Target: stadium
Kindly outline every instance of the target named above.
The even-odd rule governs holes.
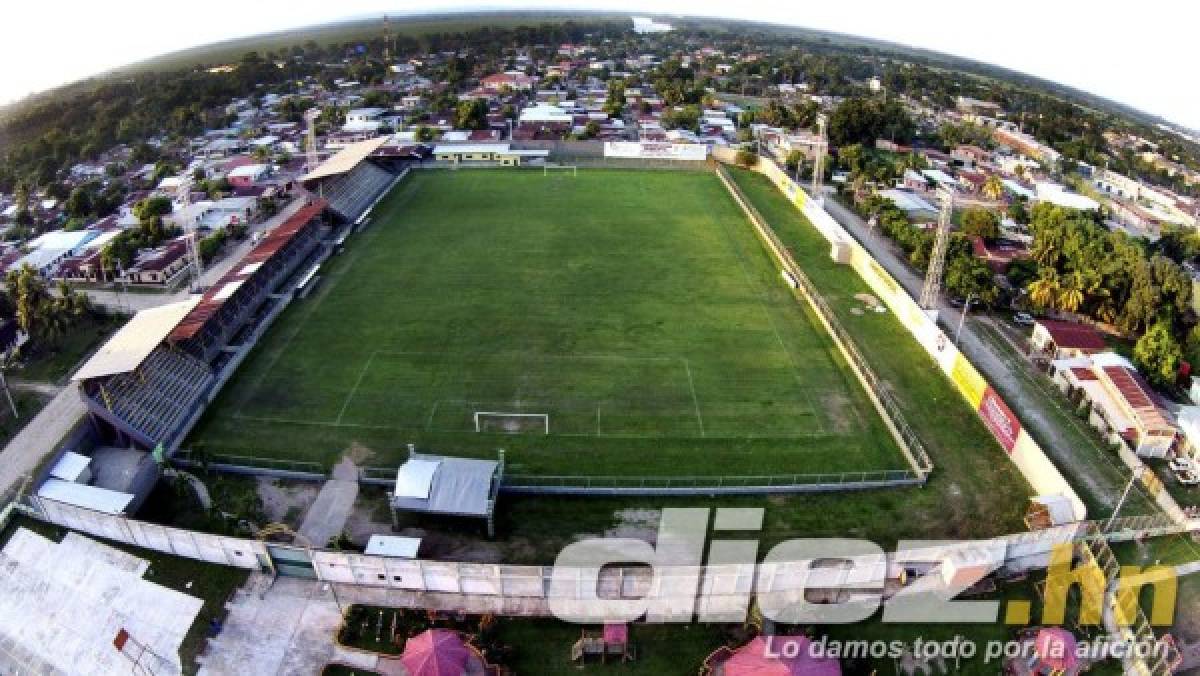
[[[202,296],[141,313],[76,375],[95,426],[115,444],[164,449],[178,460],[322,474],[350,453],[369,478],[388,483],[413,450],[461,458],[503,459],[504,488],[588,490],[825,490],[923,482],[925,473],[892,417],[847,358],[852,356],[782,269],[724,182],[708,162],[681,162],[682,170],[501,168],[381,156],[377,139],[350,145],[302,177],[311,198]]]

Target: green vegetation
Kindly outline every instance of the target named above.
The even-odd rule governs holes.
[[[20,364],[8,374],[26,381],[58,383],[67,378],[86,356],[87,356],[124,322],[124,318],[101,315],[88,315],[72,325],[70,329],[59,342],[22,359]]]
[[[194,674],[198,667],[194,659],[203,651],[211,622],[222,620],[226,613],[224,605],[229,598],[245,581],[248,575],[247,571],[231,567],[204,563],[193,560],[134,547],[97,538],[104,543],[148,561],[150,565],[143,579],[203,600],[203,604],[180,647],[180,657],[186,674]],[[0,547],[4,544],[18,528],[25,528],[57,542],[65,536],[67,529],[15,514],[0,534]]]
[[[376,453],[369,464],[395,464],[409,441],[436,453],[489,457],[503,447],[513,473],[593,475],[764,474],[904,469],[904,461],[863,392],[824,333],[790,295],[751,229],[714,176],[708,173],[587,171],[572,179],[533,172],[491,171],[418,172],[377,209],[373,227],[326,267],[326,286],[282,316],[198,426],[189,446],[205,452],[333,462],[345,450],[358,445]],[[518,435],[475,431],[475,411],[549,414],[549,436],[536,419]]]

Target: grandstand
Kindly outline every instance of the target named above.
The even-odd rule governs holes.
[[[117,445],[134,445],[151,448],[161,443],[169,450],[175,449],[213,395],[254,343],[245,337],[255,335],[291,300],[292,280],[328,253],[329,246],[322,246],[327,203],[323,200],[307,205],[275,229],[203,296],[139,312],[75,374],[96,430]]]
[[[300,179],[306,187],[329,203],[329,209],[345,222],[355,223],[364,216],[370,207],[391,184],[395,178],[393,174],[368,159],[386,143],[386,136],[349,145]]]

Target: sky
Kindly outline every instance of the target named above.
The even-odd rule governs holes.
[[[914,2],[842,0],[818,4],[800,0],[597,0],[574,2],[565,0],[427,0],[418,5],[423,12],[471,9],[594,9],[733,18],[781,23],[883,39],[971,58],[1039,76],[1119,101],[1200,130],[1200,89],[1197,85],[1195,45],[1200,2],[1153,0],[1119,3],[1112,0],[1008,0],[998,3],[928,0]],[[415,3],[371,0],[239,0],[207,0],[201,4],[155,0],[41,0],[12,3],[3,9],[0,33],[0,104],[149,57],[221,40],[365,16],[411,12]]]

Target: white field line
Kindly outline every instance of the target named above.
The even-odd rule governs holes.
[[[336,420],[336,424],[341,424],[345,413],[358,390],[362,382],[369,370],[370,366],[374,359],[377,352],[373,352],[368,358],[364,364],[352,389],[345,399],[338,416]]]
[[[688,359],[682,358],[685,367],[694,408],[701,435],[703,437],[707,436],[705,431],[702,414],[701,413],[690,367],[690,363]]]

